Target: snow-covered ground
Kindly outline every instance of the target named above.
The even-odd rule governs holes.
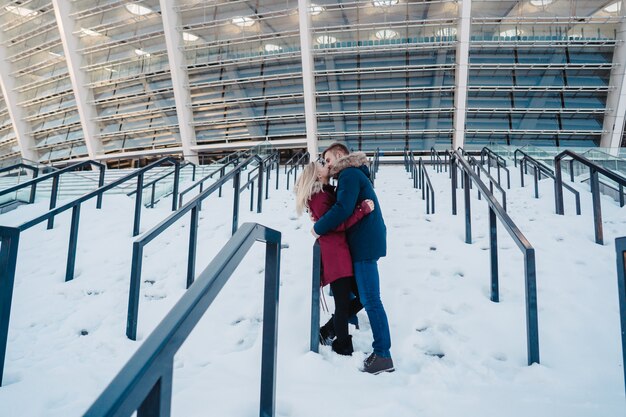
[[[451,216],[448,174],[429,170],[437,197],[437,214],[425,215],[425,205],[402,166],[381,166],[376,185],[388,230],[388,256],[380,261],[382,297],[390,320],[395,373],[372,376],[357,370],[371,348],[371,334],[365,313],[360,313],[361,330],[352,329],[356,352],[352,357],[339,357],[323,346],[318,355],[308,351],[312,236],[310,219],[295,216],[293,192],[273,189],[261,215],[248,212],[249,194],[241,194],[241,221],[255,221],[281,231],[286,248],[282,252],[276,393],[278,416],[624,416],[626,411],[613,238],[626,235],[626,210],[603,196],[605,246],[594,244],[590,194],[580,185],[583,215],[577,217],[566,191],[566,216],[554,215],[551,179],[540,182],[541,199],[534,199],[532,187],[519,188],[518,172],[512,172],[512,188],[508,193],[508,212],[536,250],[541,365],[527,366],[523,264],[521,253],[501,226],[498,230],[500,261],[500,304],[489,301],[488,206],[472,192],[473,245],[464,244],[463,192],[459,192],[459,216]],[[137,343],[125,338],[132,235],[133,201],[123,196],[106,196],[101,212],[90,205],[83,207],[75,281],[64,283],[70,214],[58,216],[54,231],[40,225],[22,234],[13,303],[4,384],[0,391],[0,416],[80,416],[185,291],[188,218],[148,245],[144,260]],[[175,358],[173,409],[174,416],[258,416],[264,249],[259,243],[243,262]],[[229,238],[231,225],[232,189],[229,185],[222,199],[212,197],[204,203],[200,221],[197,272],[201,271]],[[44,210],[44,202],[0,216],[0,224],[17,224]],[[143,211],[142,232],[169,214],[167,198],[158,208]],[[325,297],[331,309],[333,298]]]

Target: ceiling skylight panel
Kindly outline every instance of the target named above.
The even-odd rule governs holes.
[[[249,27],[255,24],[256,23],[256,19],[252,17],[246,16],[239,16],[232,19],[231,22],[236,25],[242,27]]]
[[[131,13],[135,15],[142,16],[150,14],[155,12],[153,10],[140,4],[136,3],[130,3],[125,5],[125,8]]]
[[[18,16],[23,17],[30,17],[35,16],[39,13],[37,11],[24,7],[12,5],[7,5],[4,9]]]

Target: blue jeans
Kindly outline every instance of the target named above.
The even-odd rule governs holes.
[[[369,319],[373,335],[373,341],[372,345],[374,353],[381,357],[391,357],[390,351],[391,341],[388,321],[380,296],[379,276],[377,265],[377,260],[368,260],[362,261],[354,262],[354,271],[360,298],[362,304],[365,309]]]

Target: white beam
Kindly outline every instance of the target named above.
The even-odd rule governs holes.
[[[85,142],[89,157],[96,158],[98,154],[102,153],[102,144],[98,137],[99,133],[99,128],[96,120],[97,114],[95,105],[89,104],[94,102],[92,92],[88,86],[89,79],[87,73],[80,68],[81,66],[82,57],[79,53],[80,45],[78,37],[73,34],[75,26],[74,20],[70,17],[72,9],[70,0],[52,0],[52,3],[62,43],[69,75],[71,82]]]
[[[453,135],[452,148],[464,147],[467,100],[468,70],[469,64],[469,50],[471,30],[471,0],[461,0],[457,30],[457,38],[455,68],[455,83],[454,106],[455,109],[453,121],[453,127],[454,131]]]
[[[311,26],[309,8],[310,4],[309,0],[298,0],[300,39],[303,85],[307,146],[311,161],[317,157],[318,153],[317,123],[316,110],[316,101],[315,92],[316,90],[314,72],[314,62],[312,48]]]
[[[18,105],[18,94],[15,89],[16,87],[16,80],[10,75],[11,69],[11,65],[7,58],[8,54],[6,47],[2,45],[3,39],[4,31],[0,30],[0,86],[14,130],[20,150],[22,158],[34,161],[38,161],[38,152],[36,151],[35,142],[28,124],[25,120],[26,114],[23,108]]]
[[[600,143],[601,148],[602,147],[619,149],[624,129],[624,125],[626,117],[626,0],[622,0],[621,7],[621,13],[622,20],[617,31],[617,42],[613,56],[613,62],[614,66],[611,72],[609,84],[613,89],[609,91],[607,98],[605,115],[603,125],[603,132]]]
[[[168,0],[160,0],[161,15],[162,17],[170,70],[178,120],[181,142],[184,158],[193,163],[198,163],[198,153],[191,148],[196,144],[196,137],[195,130],[193,126],[193,113],[191,107],[191,96],[188,87],[188,75],[185,57],[183,52],[184,44],[182,33],[178,32],[177,27],[179,27],[179,16],[174,7],[176,2]]]

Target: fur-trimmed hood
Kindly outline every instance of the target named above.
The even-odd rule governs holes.
[[[362,166],[367,164],[368,160],[366,154],[363,152],[354,152],[350,154],[335,161],[331,168],[329,173],[331,177],[335,177],[337,175],[343,170],[350,167],[354,167],[358,168]]]

